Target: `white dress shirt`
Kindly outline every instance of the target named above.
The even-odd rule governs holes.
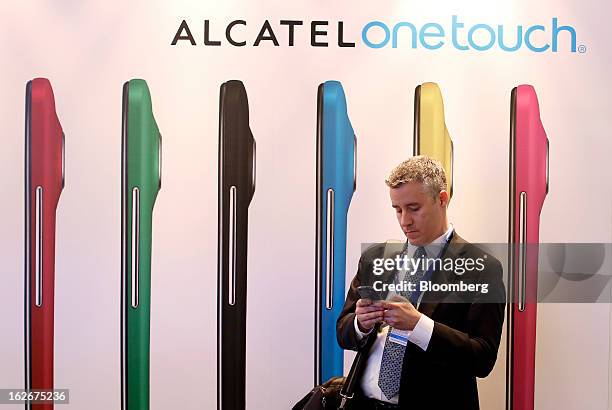
[[[395,404],[397,405],[399,394],[388,400],[378,385],[381,363],[389,326],[384,326],[379,332],[370,350],[368,358],[361,380],[361,387],[364,393],[367,397]],[[423,350],[426,350],[430,341],[433,331],[434,325],[434,321],[422,313],[420,318],[412,331],[408,331],[408,341],[416,345]],[[454,230],[451,224],[448,229],[444,234],[437,238],[428,245],[424,247],[428,258],[437,258]],[[354,326],[359,341],[368,334],[360,331],[357,322],[357,317],[355,317]],[[413,255],[417,248],[408,242],[406,253],[409,255]],[[421,293],[415,308],[418,308],[424,293]],[[397,294],[394,292],[389,292],[387,296],[387,300]],[[396,283],[399,283],[399,281],[396,274]]]

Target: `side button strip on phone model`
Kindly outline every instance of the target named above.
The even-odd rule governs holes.
[[[519,227],[520,231],[519,236],[520,243],[519,248],[519,301],[519,311],[525,311],[526,277],[526,258],[527,246],[526,235],[527,213],[527,192],[520,192],[520,199],[519,218],[520,216]]]
[[[229,305],[235,305],[236,291],[235,287],[236,285],[236,217],[237,191],[236,186],[231,186],[229,194],[230,199],[229,220],[229,253],[228,257],[229,277]]]
[[[139,221],[140,217],[139,212],[140,208],[139,203],[139,188],[134,187],[132,191],[132,207],[131,230],[131,305],[133,308],[137,308],[139,304],[139,229],[140,225]]]
[[[334,267],[334,189],[327,189],[327,196],[326,239],[326,309],[331,310],[333,307],[333,285],[334,277],[333,273]]]
[[[36,249],[35,267],[36,271],[35,283],[36,306],[41,308],[43,301],[43,210],[43,188],[39,185],[36,189],[35,207],[36,205],[35,216]]]

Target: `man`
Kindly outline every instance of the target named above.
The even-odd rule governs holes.
[[[362,254],[357,273],[351,284],[343,309],[337,323],[337,339],[342,348],[356,350],[365,345],[369,337],[373,340],[359,385],[356,409],[472,410],[479,409],[476,377],[486,377],[492,370],[496,361],[504,319],[505,295],[500,261],[459,237],[447,220],[447,206],[449,201],[444,170],[439,162],[424,156],[416,156],[402,163],[394,169],[386,182],[390,189],[391,204],[408,242],[390,257],[410,257],[414,261],[426,258],[445,263],[444,268],[438,263],[425,270],[423,264],[409,272],[406,263],[402,268],[380,274],[380,261],[385,255],[385,244],[373,246]],[[419,283],[423,281],[438,285],[445,284],[448,288],[420,291],[418,286],[406,291],[387,286],[380,294],[382,301],[361,299],[358,292],[359,285],[373,285],[379,291],[382,284]],[[470,259],[474,261],[472,270],[448,269],[446,263],[461,267]],[[483,286],[467,291],[457,290],[460,283]]]

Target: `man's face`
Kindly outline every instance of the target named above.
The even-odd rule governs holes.
[[[434,199],[431,194],[419,183],[404,183],[395,188],[390,188],[390,196],[392,205],[396,212],[396,216],[401,227],[404,233],[412,245],[421,246],[429,244],[435,239],[443,234],[446,229],[446,208],[448,201],[448,193],[444,190]]]

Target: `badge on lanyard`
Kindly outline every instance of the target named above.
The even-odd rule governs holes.
[[[390,331],[389,337],[389,341],[395,343],[399,344],[403,346],[407,346],[408,338],[408,331],[400,330],[395,328],[391,328]]]

